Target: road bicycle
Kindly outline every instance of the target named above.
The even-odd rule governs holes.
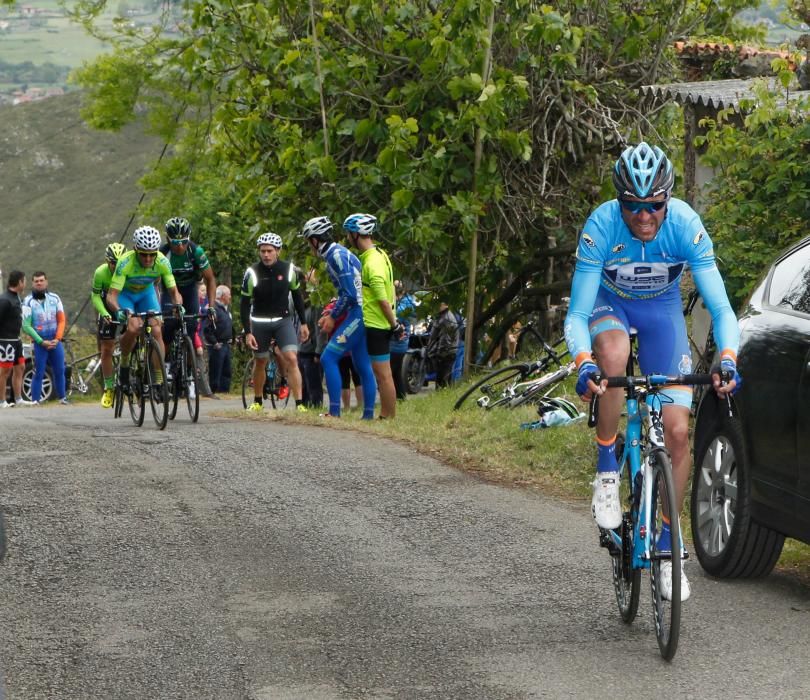
[[[263,400],[270,400],[272,408],[283,408],[287,406],[289,399],[289,388],[286,383],[286,379],[281,374],[276,357],[272,352],[267,362],[265,374],[266,376],[263,388]],[[244,370],[242,385],[242,397],[243,407],[246,408],[253,403],[254,394],[253,373],[256,359],[252,358],[247,361]],[[284,394],[284,399],[280,398],[280,394]],[[286,387],[287,393],[283,392]]]
[[[173,420],[176,416],[180,399],[184,398],[192,422],[197,423],[199,416],[199,404],[200,400],[197,374],[196,357],[192,336],[188,333],[185,321],[202,319],[203,314],[186,314],[176,305],[171,306],[177,312],[179,321],[177,330],[167,352],[167,365],[170,369],[167,379],[170,406],[169,419]]]
[[[626,433],[617,437],[616,452],[620,477],[620,494],[623,512],[621,525],[615,530],[598,529],[600,545],[607,548],[611,557],[613,582],[621,619],[628,624],[634,620],[638,610],[642,569],[649,570],[655,631],[661,656],[668,661],[674,657],[679,641],[681,610],[681,576],[682,558],[688,555],[680,546],[673,557],[671,552],[657,549],[665,515],[678,514],[673,480],[671,458],[664,444],[664,430],[661,409],[667,398],[660,395],[660,390],[673,385],[693,385],[704,386],[713,382],[710,374],[634,376],[634,356],[631,352],[626,376],[607,377],[607,387],[624,389],[627,416]],[[661,568],[664,561],[672,561],[672,583],[671,600],[664,600],[661,589]],[[679,518],[670,517],[671,542],[681,543]],[[598,395],[591,400],[588,425],[594,428],[598,415]],[[597,376],[593,381],[598,383],[605,378]]]
[[[568,351],[563,337],[559,339],[552,345],[543,340],[542,344],[544,355],[539,359],[530,363],[519,363],[497,369],[485,375],[466,389],[459,397],[454,405],[454,410],[458,410],[467,402],[475,401],[476,405],[487,410],[498,406],[512,408],[539,400],[554,387],[576,370],[573,362],[563,363]],[[555,364],[558,369],[549,371]]]
[[[95,378],[100,389],[104,390],[104,380],[101,368],[101,355],[99,351],[77,358],[75,356],[73,348],[74,342],[66,339],[63,343],[65,347],[65,368],[66,393],[69,398],[75,392],[85,395],[91,390],[93,379]],[[113,361],[114,369],[116,372],[120,358],[120,350],[117,344],[113,353]]]
[[[120,381],[120,367],[117,377],[114,393],[114,418],[121,417],[124,401],[128,404],[131,417],[137,427],[143,424],[145,413],[145,404],[148,397],[154,420],[159,429],[164,430],[168,421],[169,399],[163,350],[160,343],[153,336],[149,319],[162,316],[159,312],[150,311],[131,315],[140,318],[144,321],[130,356],[129,389],[125,392]]]

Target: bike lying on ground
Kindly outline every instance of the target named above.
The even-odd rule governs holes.
[[[607,548],[611,556],[613,581],[619,611],[623,622],[633,622],[638,609],[642,569],[649,569],[655,630],[661,656],[668,661],[673,658],[678,647],[681,613],[681,575],[682,559],[686,554],[679,545],[673,557],[673,551],[660,551],[657,547],[665,516],[678,512],[673,482],[671,458],[664,444],[664,430],[661,412],[662,400],[658,393],[668,385],[712,385],[712,376],[708,374],[667,376],[663,375],[633,376],[633,356],[631,352],[626,376],[607,377],[607,386],[625,389],[627,418],[626,435],[618,434],[616,447],[623,514],[621,526],[614,530],[599,529],[600,545]],[[671,600],[664,600],[661,588],[661,569],[665,560],[672,563],[672,583]],[[671,543],[681,543],[679,519],[673,516],[670,520]],[[591,400],[589,426],[595,427],[598,413],[598,395]],[[598,383],[604,378],[596,376],[593,381]]]
[[[162,346],[153,336],[149,319],[162,316],[159,312],[148,311],[129,315],[140,318],[144,321],[133,348],[130,358],[129,388],[125,391],[120,382],[120,366],[117,376],[114,394],[114,417],[118,418],[122,415],[124,400],[128,403],[130,414],[135,425],[142,426],[145,414],[145,404],[148,396],[153,417],[158,428],[164,430],[168,421],[169,405],[169,396],[166,378],[166,370]]]
[[[478,406],[488,410],[497,406],[512,408],[534,402],[546,395],[554,386],[572,374],[575,370],[574,362],[564,363],[564,359],[568,354],[563,338],[559,338],[553,346],[543,341],[544,355],[537,361],[530,363],[520,363],[497,369],[484,376],[465,390],[453,405],[456,411],[466,402],[474,399]],[[548,371],[554,365],[558,366],[558,370]]]

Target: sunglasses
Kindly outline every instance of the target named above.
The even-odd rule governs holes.
[[[184,238],[180,239],[169,239],[170,244],[176,246],[178,246],[186,244],[189,242],[189,238]]]
[[[157,252],[151,252],[137,251],[140,256],[145,257],[155,257],[157,256]]]
[[[622,208],[633,214],[637,214],[644,210],[650,213],[659,212],[667,205],[667,200],[656,202],[641,202],[619,199]]]

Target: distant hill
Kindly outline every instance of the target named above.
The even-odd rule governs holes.
[[[93,271],[102,261],[106,243],[120,238],[142,194],[136,182],[150,169],[160,153],[162,145],[156,138],[145,135],[139,126],[131,126],[116,134],[95,131],[84,125],[79,115],[80,93],[74,93],[26,105],[0,107],[0,217],[0,270],[22,269],[29,276],[40,268],[48,275],[50,288],[62,296],[71,321],[89,295]],[[88,326],[92,323],[90,311],[86,311],[79,325]]]

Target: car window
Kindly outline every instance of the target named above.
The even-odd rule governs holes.
[[[796,251],[791,255],[776,265],[771,278],[769,301],[771,305],[810,314],[810,244]]]

